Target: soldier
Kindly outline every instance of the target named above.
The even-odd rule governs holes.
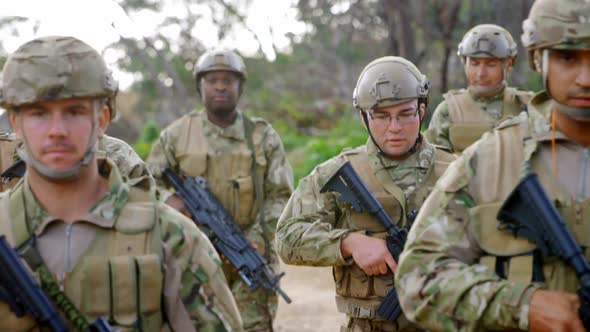
[[[367,187],[384,207],[389,216],[401,226],[408,227],[407,212],[419,209],[430,189],[455,156],[436,148],[424,140],[418,129],[425,113],[429,89],[429,82],[412,63],[402,58],[390,56],[377,59],[367,65],[360,75],[353,96],[353,104],[358,110],[370,137],[363,146],[347,150],[318,166],[306,177],[302,179],[280,218],[277,230],[277,245],[280,257],[288,264],[318,266],[332,266],[336,287],[336,299],[338,310],[347,315],[347,320],[341,331],[411,331],[416,329],[402,317],[395,323],[388,322],[376,315],[376,309],[393,285],[393,273],[396,269],[396,264],[383,239],[387,234],[386,229],[368,214],[354,212],[349,205],[336,200],[336,196],[333,192],[320,193],[320,189],[325,183],[346,161],[350,162]]]
[[[534,331],[584,331],[576,310],[580,303],[575,293],[579,284],[573,270],[555,256],[545,257],[530,253],[536,248],[531,242],[500,230],[496,216],[501,205],[522,177],[533,172],[538,174],[540,181],[581,247],[589,247],[590,205],[589,146],[590,142],[590,2],[581,0],[538,0],[533,5],[528,18],[523,24],[522,42],[528,50],[531,66],[543,76],[545,91],[536,94],[528,106],[528,111],[503,123],[465,151],[449,168],[426,201],[409,235],[396,278],[402,306],[408,318],[433,331],[527,330]],[[590,257],[590,252],[585,250],[586,259]]]
[[[454,152],[459,153],[480,138],[483,133],[489,130],[503,119],[518,114],[522,106],[526,104],[532,97],[532,93],[506,86],[506,82],[517,55],[517,46],[509,32],[501,27],[491,24],[483,24],[474,27],[466,33],[458,47],[458,53],[464,66],[466,78],[469,84],[468,89],[452,90],[443,95],[444,99],[435,110],[425,135],[430,142],[448,148]]]
[[[22,258],[40,280],[42,287],[63,314],[70,330],[86,331],[88,322],[100,317],[106,318],[115,329],[122,331],[140,330],[149,331],[242,330],[240,317],[220,266],[220,259],[208,239],[187,218],[155,199],[153,187],[147,190],[125,181],[114,163],[99,161],[95,152],[97,139],[102,136],[109,122],[110,112],[108,104],[117,91],[117,86],[100,55],[88,45],[72,37],[53,36],[34,39],[22,45],[8,59],[4,66],[0,105],[8,110],[10,122],[18,139],[17,153],[27,164],[26,177],[14,188],[0,194],[0,233],[18,248]],[[37,323],[29,316],[17,318],[3,302],[0,306],[0,331],[37,331]]]
[[[292,171],[286,159],[280,138],[269,123],[259,118],[249,118],[236,108],[238,100],[242,93],[247,76],[245,66],[241,58],[233,51],[218,49],[205,52],[197,61],[194,71],[198,93],[205,107],[205,111],[194,111],[178,119],[162,131],[159,141],[155,143],[147,160],[154,175],[160,178],[162,168],[169,167],[180,174],[205,177],[212,192],[221,202],[257,249],[278,271],[278,261],[274,248],[274,234],[276,223],[293,188]],[[272,331],[272,322],[275,315],[278,302],[277,296],[262,288],[255,291],[250,290],[231,266],[226,263],[225,267],[226,276],[237,302],[247,331]],[[182,210],[183,205],[176,196],[170,196],[168,203]]]

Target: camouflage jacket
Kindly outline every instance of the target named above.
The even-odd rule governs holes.
[[[436,108],[429,123],[429,127],[424,133],[427,138],[431,143],[445,147],[454,152],[461,152],[465,147],[454,146],[450,131],[452,125],[458,123],[467,123],[490,126],[484,130],[488,130],[503,119],[520,113],[520,106],[526,104],[533,95],[529,92],[522,91],[507,87],[497,94],[490,97],[478,97],[472,93],[468,89],[452,90],[444,94],[445,99]],[[476,136],[465,138],[471,143],[480,137],[484,129],[474,128],[469,128],[467,132]],[[460,115],[459,112],[468,112],[473,113],[474,117],[473,119]],[[455,96],[466,97],[467,103],[462,103]],[[451,116],[452,111],[457,112],[458,116]],[[508,88],[510,92],[508,97],[506,92]],[[464,110],[460,108],[469,108]]]
[[[205,111],[195,111],[178,119],[162,131],[159,140],[155,143],[147,160],[151,171],[161,184],[165,185],[161,178],[161,169],[168,167],[181,174],[205,177],[213,194],[221,201],[251,241],[258,244],[259,250],[264,250],[264,241],[274,241],[274,233],[277,221],[293,188],[293,179],[292,170],[286,158],[280,138],[269,123],[259,118],[251,118],[255,126],[252,135],[258,180],[262,182],[264,198],[264,226],[260,222],[252,172],[252,153],[248,146],[244,123],[244,115],[239,111],[235,123],[226,128],[222,128],[209,121]]]
[[[555,257],[544,257],[540,266],[545,279],[544,284],[531,282],[534,257],[531,253],[535,248],[532,243],[499,230],[496,218],[499,208],[523,175],[533,172],[537,173],[542,184],[556,205],[580,245],[588,245],[590,238],[585,230],[590,223],[585,211],[590,193],[590,149],[579,146],[557,130],[555,134],[556,154],[551,153],[551,130],[548,118],[552,104],[546,93],[538,93],[530,103],[528,112],[507,120],[466,150],[449,168],[426,201],[410,233],[398,266],[396,280],[403,310],[409,318],[428,329],[446,331],[468,331],[528,329],[528,306],[533,291],[539,287],[574,292],[577,286],[576,278],[571,269]],[[510,258],[498,270],[498,259]],[[553,160],[557,165],[557,177],[553,175]],[[498,274],[504,274],[508,279],[501,278]]]
[[[134,189],[122,177],[118,169],[110,161],[102,162],[101,174],[108,179],[109,191],[88,213],[84,219],[69,225],[47,213],[30,190],[26,177],[13,190],[0,193],[0,202],[22,201],[26,213],[3,219],[0,228],[4,234],[10,234],[11,225],[8,219],[13,223],[27,223],[35,236],[43,259],[56,280],[77,307],[90,318],[103,308],[99,304],[109,300],[106,294],[93,294],[93,287],[87,287],[88,277],[83,277],[80,284],[74,282],[77,271],[88,274],[88,270],[97,256],[105,256],[105,252],[95,253],[95,247],[100,234],[104,240],[104,231],[113,229],[118,232],[121,223],[132,217],[138,218],[142,213],[137,213],[132,216],[123,214],[126,205],[138,200],[139,195],[152,198],[143,203],[143,211],[156,211],[150,216],[155,216],[155,233],[161,238],[162,260],[158,269],[164,271],[162,285],[148,283],[152,288],[140,288],[147,293],[142,295],[156,298],[156,304],[161,301],[170,325],[176,330],[216,331],[220,329],[230,331],[242,331],[241,319],[221,268],[220,258],[206,236],[188,219],[168,206],[153,199],[153,192],[138,188]],[[128,313],[116,315],[117,309],[125,311],[131,299],[121,297],[110,311],[115,317],[106,317],[116,324],[119,319],[123,320]],[[116,273],[121,284],[111,284],[111,291],[120,294],[134,294],[135,289],[125,290],[118,288],[125,284],[123,270]],[[129,245],[128,251],[132,250],[132,237],[125,232],[118,241],[124,246]],[[149,266],[147,256],[139,256],[141,263],[139,269]],[[0,325],[14,323],[14,318],[9,316],[0,320]],[[97,279],[93,283],[99,289],[104,282]],[[110,269],[115,269],[116,257],[109,263]],[[152,294],[154,289],[161,289],[161,294]],[[7,215],[8,211],[2,210],[0,215]],[[4,203],[0,203],[3,209],[9,207]],[[87,298],[94,302],[89,306]],[[138,228],[142,224],[134,222]],[[144,324],[154,324],[153,320]],[[129,329],[120,327],[124,332]],[[95,312],[87,308],[94,307]],[[108,300],[101,300],[105,295]]]
[[[335,157],[319,165],[307,176],[300,180],[298,187],[291,197],[280,218],[277,229],[277,246],[280,256],[286,263],[299,265],[326,266],[347,265],[352,263],[351,259],[346,260],[341,256],[340,245],[342,238],[353,230],[340,227],[346,223],[342,220],[351,217],[345,212],[350,210],[348,204],[336,200],[337,194],[332,192],[320,193],[320,189],[325,183],[347,160],[347,154],[365,150],[369,157],[368,164],[372,165],[374,173],[381,169],[386,169],[393,182],[403,190],[407,198],[425,178],[433,163],[435,147],[427,143],[423,144],[419,151],[403,161],[395,161],[380,155],[374,143],[369,139],[365,145],[352,150],[347,150]]]

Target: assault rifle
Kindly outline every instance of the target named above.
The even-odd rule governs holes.
[[[161,172],[176,191],[176,195],[182,200],[192,216],[194,221],[205,233],[217,249],[230,263],[237,271],[242,279],[250,289],[257,289],[261,286],[268,290],[277,292],[287,303],[291,303],[290,299],[279,286],[279,280],[284,274],[275,275],[268,263],[251,245],[233,219],[216,197],[208,189],[207,180],[202,177],[188,177],[182,178],[170,169],[166,168]]]
[[[40,324],[48,328],[53,332],[66,332],[67,328],[53,305],[30,274],[23,264],[13,248],[9,245],[4,235],[0,235],[0,301],[5,302],[18,318],[29,314]],[[90,327],[90,332],[109,332],[113,331],[107,322],[102,318],[98,318]]]
[[[503,204],[497,216],[501,229],[514,235],[526,238],[533,242],[544,255],[558,256],[564,261],[575,271],[580,283],[577,293],[580,299],[578,314],[586,330],[590,332],[590,265],[584,256],[580,247],[569,230],[539,182],[536,174],[528,174],[517,186]]]
[[[368,213],[380,222],[386,229],[389,235],[385,239],[388,249],[397,263],[407,238],[407,229],[397,227],[391,219],[385,212],[382,206],[368,190],[350,163],[346,162],[324,185],[320,191],[322,193],[332,191],[340,193],[338,200],[351,204],[353,211]],[[395,322],[402,313],[395,287],[388,292],[376,312],[383,318],[391,322]],[[418,212],[411,211],[408,215],[408,222],[412,222]]]

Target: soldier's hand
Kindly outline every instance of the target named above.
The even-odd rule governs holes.
[[[178,197],[175,195],[171,195],[166,201],[165,203],[170,206],[177,210],[186,216],[192,219],[192,215],[185,205],[183,201]]]
[[[388,274],[388,267],[394,272],[397,270],[397,265],[387,247],[385,240],[370,237],[360,233],[349,233],[341,242],[341,250],[343,257],[347,258],[352,256],[353,259],[358,266],[368,275]]]
[[[558,291],[537,290],[533,293],[529,307],[529,332],[561,331],[584,332],[585,330],[581,321],[578,316],[578,308],[580,304],[578,296],[575,294]]]

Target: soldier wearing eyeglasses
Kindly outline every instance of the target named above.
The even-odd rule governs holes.
[[[337,200],[334,192],[320,193],[320,188],[345,162],[349,161],[373,195],[379,200],[390,217],[401,227],[410,227],[408,212],[418,210],[437,179],[444,171],[454,156],[428,143],[420,133],[420,125],[425,113],[429,90],[429,83],[425,76],[410,62],[400,57],[389,56],[377,59],[367,65],[360,75],[353,96],[353,105],[358,110],[369,137],[365,145],[352,149],[347,149],[335,157],[319,165],[306,177],[301,180],[279,220],[276,236],[279,255],[287,264],[318,266],[332,266],[335,281],[337,308],[348,317],[340,331],[413,331],[418,329],[409,323],[403,315],[395,322],[386,321],[377,315],[376,310],[386,294],[394,285],[394,274],[397,264],[388,250],[384,238],[387,234],[385,228],[366,213],[359,213],[352,210],[350,205]]]

